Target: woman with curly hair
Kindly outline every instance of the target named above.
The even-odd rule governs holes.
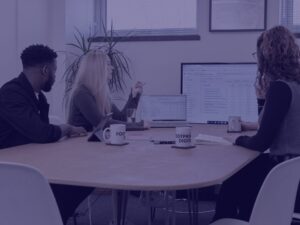
[[[298,135],[300,134],[300,75],[299,48],[292,33],[286,28],[282,26],[276,26],[262,33],[259,37],[257,41],[258,76],[257,91],[265,102],[262,110],[259,128],[257,132],[254,136],[241,136],[236,139],[235,144],[261,153],[257,158],[237,173],[223,183],[220,192],[216,207],[216,213],[213,220],[223,218],[234,218],[247,221],[249,220],[254,203],[260,188],[265,178],[272,168],[284,161],[300,155],[300,140]],[[269,148],[269,153],[263,153]],[[296,203],[296,212],[299,207]]]

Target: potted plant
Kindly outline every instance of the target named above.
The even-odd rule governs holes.
[[[74,83],[81,59],[85,54],[94,49],[100,49],[107,54],[111,61],[111,64],[113,68],[112,73],[112,78],[108,84],[112,92],[123,91],[126,86],[125,79],[126,76],[131,79],[130,71],[129,66],[129,59],[124,54],[124,53],[115,48],[118,41],[115,37],[115,34],[111,25],[111,29],[108,33],[104,28],[104,35],[101,39],[102,45],[92,48],[92,41],[95,37],[90,35],[86,39],[85,35],[76,28],[74,35],[75,41],[74,43],[68,43],[67,45],[76,49],[80,51],[80,54],[68,52],[74,56],[73,60],[67,68],[64,74],[65,86],[64,102],[67,104],[69,99],[69,95]]]

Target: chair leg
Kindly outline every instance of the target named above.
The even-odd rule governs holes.
[[[189,224],[192,225],[198,225],[198,221],[199,205],[199,200],[198,189],[191,189],[189,190],[188,191],[188,204],[189,220]]]
[[[169,224],[175,225],[176,223],[176,214],[175,207],[176,195],[176,191],[165,191],[165,199],[166,205],[165,212],[166,210],[165,219],[165,224],[167,225],[171,225]]]
[[[156,210],[156,208],[155,207],[151,207],[151,221],[153,222],[155,218]]]
[[[76,225],[77,225],[77,217],[78,215],[79,214],[75,213],[72,218],[73,218],[73,224]]]
[[[120,190],[113,190],[112,194],[113,206],[113,223],[116,225],[125,225],[126,211],[128,197],[129,193],[128,191]]]

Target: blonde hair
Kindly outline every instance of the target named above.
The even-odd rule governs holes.
[[[111,111],[111,103],[110,92],[108,84],[108,80],[110,75],[109,65],[110,67],[110,60],[107,55],[103,52],[98,49],[97,50],[93,50],[84,55],[81,60],[75,80],[73,88],[71,95],[71,99],[73,96],[73,94],[76,89],[82,86],[86,87],[91,93],[95,97],[96,103],[101,114],[104,115]]]

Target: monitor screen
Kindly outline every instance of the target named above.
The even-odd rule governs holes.
[[[182,94],[186,95],[187,101],[187,121],[194,123],[206,123],[209,121],[218,121],[222,122],[227,121],[229,116],[241,116],[243,121],[257,121],[258,114],[254,84],[257,72],[257,65],[254,63],[182,63],[181,68],[181,90]]]
[[[186,120],[186,96],[182,95],[143,95],[141,98],[138,109],[140,114],[141,119],[148,120]]]

